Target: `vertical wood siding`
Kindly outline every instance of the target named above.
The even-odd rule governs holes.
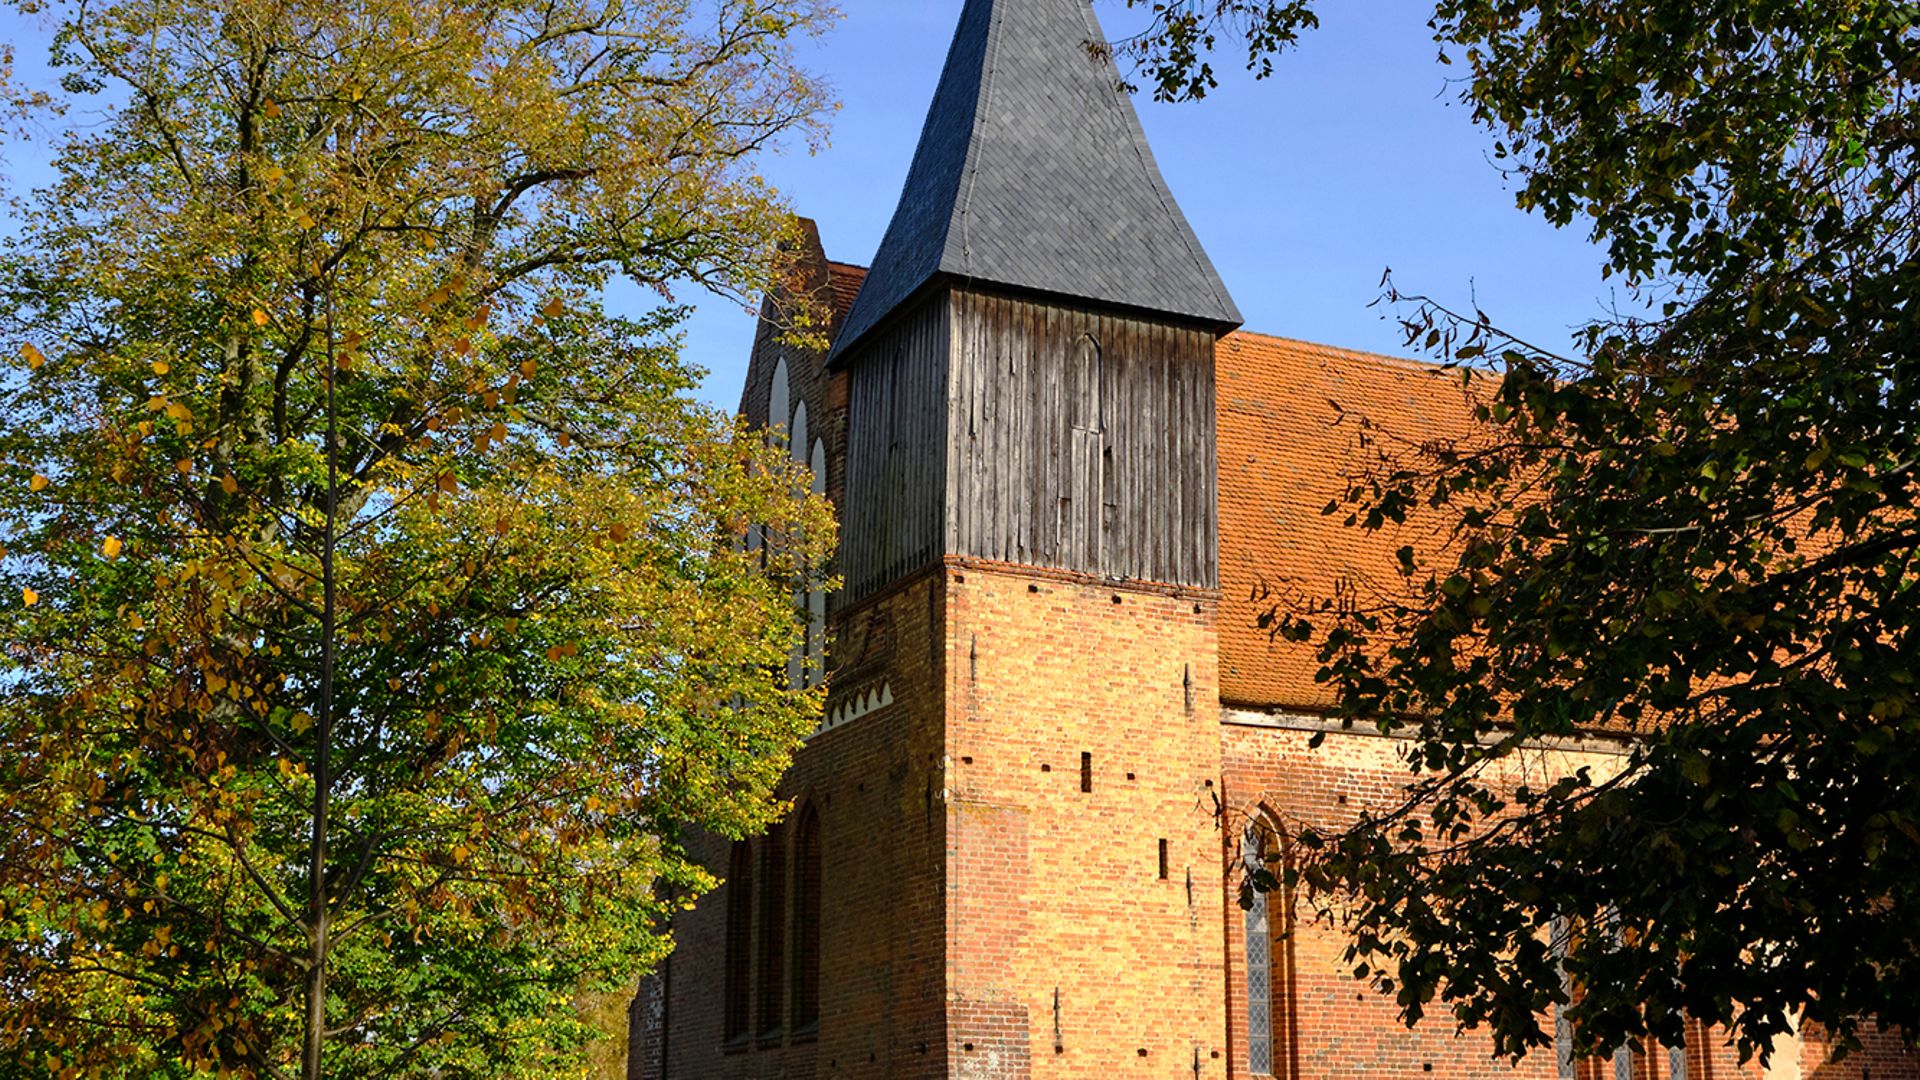
[[[942,500],[947,459],[946,401],[949,372],[949,303],[945,294],[936,294],[889,328],[873,335],[851,359],[845,495],[842,507],[841,573],[845,584],[837,602],[849,604],[928,564],[941,554]]]
[[[1213,334],[1154,321],[973,291],[953,292],[953,335],[945,542],[951,553],[1102,574],[1109,577],[1217,587]]]
[[[865,343],[852,358],[842,557],[843,603],[852,602],[948,553],[1132,579],[1212,588],[1218,586],[1213,334],[1117,314],[958,288],[934,297]]]

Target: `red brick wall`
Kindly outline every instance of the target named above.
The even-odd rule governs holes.
[[[1032,569],[949,560],[947,650],[949,801],[947,986],[952,1077],[988,1080],[1028,1078],[1192,1077],[1196,1053],[1204,1077],[1223,1077],[1224,1009],[1219,980],[1220,864],[1211,808],[1219,758],[1213,594],[1121,587]],[[1159,879],[1159,839],[1168,840],[1169,879]],[[1082,790],[1082,754],[1090,755],[1091,791]]]
[[[1351,977],[1351,965],[1341,958],[1347,943],[1340,931],[1317,923],[1296,903],[1300,916],[1284,953],[1291,958],[1290,981],[1280,980],[1281,962],[1276,962],[1275,1032],[1296,1036],[1276,1039],[1277,1075],[1285,1080],[1429,1075],[1448,1078],[1512,1077],[1551,1080],[1558,1074],[1551,1052],[1533,1054],[1516,1069],[1490,1060],[1491,1043],[1479,1036],[1455,1036],[1445,1014],[1431,1015],[1416,1032],[1399,1025],[1397,1007]],[[1319,750],[1308,749],[1309,730],[1230,721],[1255,715],[1231,710],[1222,729],[1222,785],[1234,837],[1256,811],[1278,816],[1290,828],[1306,822],[1324,827],[1350,820],[1363,805],[1378,809],[1388,805],[1409,775],[1397,756],[1402,742],[1365,733],[1331,733]],[[1776,1080],[1908,1080],[1920,1076],[1920,1061],[1886,1035],[1871,1041],[1868,1053],[1838,1064],[1826,1064],[1828,1046],[1818,1032],[1809,1032],[1798,1047],[1787,1047],[1769,1075]],[[1246,1077],[1247,1012],[1244,913],[1231,901],[1226,922],[1225,978],[1231,1003],[1233,1077]],[[1723,1030],[1696,1028],[1689,1038],[1686,1080],[1733,1080],[1764,1075],[1756,1063],[1741,1065]],[[1606,753],[1538,753],[1514,764],[1560,775],[1585,763],[1604,775],[1611,759]],[[1635,1056],[1634,1080],[1671,1080],[1665,1050],[1651,1046]],[[1581,1064],[1581,1080],[1613,1080],[1611,1061]],[[1228,886],[1237,902],[1238,864],[1229,867]],[[1276,919],[1286,905],[1281,896],[1268,898]],[[1229,843],[1229,859],[1238,858],[1237,845]]]
[[[1491,1045],[1482,1039],[1455,1037],[1444,1016],[1435,1017],[1414,1033],[1399,1025],[1396,1006],[1351,978],[1351,966],[1340,958],[1347,942],[1337,931],[1314,923],[1304,909],[1293,930],[1290,994],[1279,964],[1275,966],[1276,998],[1293,1002],[1290,1017],[1284,1007],[1273,1010],[1276,1036],[1297,1031],[1297,1038],[1275,1038],[1276,1075],[1290,1080],[1433,1076],[1449,1078],[1508,1077],[1553,1080],[1557,1072],[1549,1054],[1529,1058],[1518,1070],[1490,1061]],[[1235,839],[1251,813],[1264,809],[1290,829],[1302,821],[1326,823],[1348,819],[1364,804],[1381,805],[1407,775],[1394,756],[1395,742],[1362,735],[1333,734],[1319,750],[1308,750],[1309,733],[1227,723],[1222,726],[1223,783],[1230,830]],[[1244,915],[1237,902],[1238,866],[1230,874],[1224,976],[1233,1013],[1231,1077],[1248,1077]],[[1269,899],[1274,919],[1280,918],[1285,904],[1277,894]],[[1238,843],[1227,843],[1229,858],[1238,857]]]
[[[891,688],[893,704],[815,737],[801,750],[781,789],[785,798],[815,806],[821,820],[821,1013],[817,1034],[793,1033],[790,1022],[778,1039],[729,1048],[721,1040],[726,885],[674,921],[676,948],[665,973],[642,992],[643,1005],[664,986],[665,1077],[675,1080],[769,1080],[783,1077],[924,1078],[945,1077],[943,853],[946,823],[939,801],[941,783],[942,649],[933,632],[940,625],[941,575],[922,574],[843,616],[840,642],[849,654],[830,703],[884,684]],[[634,1077],[661,1078],[659,1032],[644,1032],[635,1037]],[[723,874],[729,842],[713,837],[700,845],[706,865]],[[786,933],[787,973],[796,935]],[[792,1006],[790,985],[781,989],[790,1020]],[[760,994],[760,971],[754,970],[753,997]],[[756,944],[764,924],[756,917]]]

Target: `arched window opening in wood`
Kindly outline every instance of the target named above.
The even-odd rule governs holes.
[[[1103,353],[1099,342],[1090,334],[1083,334],[1073,343],[1068,388],[1071,423],[1074,428],[1082,431],[1099,432],[1105,430]]]
[[[782,825],[774,824],[761,840],[758,996],[758,1023],[760,1039],[777,1041],[784,1027],[783,999],[786,983],[784,967],[785,955],[784,929],[786,918],[786,855]]]
[[[820,1016],[820,976],[822,893],[820,821],[814,807],[808,804],[797,822],[794,851],[792,1023],[796,1034],[809,1034],[817,1030]]]
[[[749,1022],[752,933],[753,871],[751,847],[746,841],[737,841],[732,846],[726,883],[726,926],[723,1019],[724,1037],[730,1041],[744,1040],[748,1035]]]

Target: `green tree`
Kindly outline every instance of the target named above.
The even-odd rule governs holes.
[[[1276,632],[1317,645],[1343,718],[1410,736],[1412,772],[1405,805],[1302,838],[1317,848],[1298,875],[1344,912],[1354,964],[1416,1022],[1437,1002],[1461,1025],[1489,1026],[1506,1055],[1545,1044],[1538,1009],[1566,1002],[1548,936],[1563,916],[1568,968],[1585,993],[1571,1008],[1589,1052],[1647,1034],[1672,1044],[1689,1016],[1732,1026],[1743,1051],[1764,1053],[1797,1013],[1848,1041],[1880,1024],[1920,1033],[1920,645],[1915,464],[1920,458],[1920,250],[1919,6],[1903,0],[1438,0],[1429,25],[1526,210],[1588,229],[1636,303],[1625,313],[1592,324],[1566,356],[1502,335],[1494,318],[1395,293],[1410,342],[1457,366],[1485,400],[1472,436],[1371,466],[1332,513],[1365,530],[1428,513],[1451,525],[1444,545],[1402,552],[1405,589],[1367,611],[1311,603],[1269,613]],[[1314,20],[1307,1],[1155,4],[1153,27],[1128,45],[1158,96],[1199,97],[1215,84],[1206,58],[1225,41],[1246,42],[1256,73]],[[1633,736],[1622,772],[1512,789],[1493,776],[1524,745],[1602,730]]]
[[[224,0],[121,0],[51,8],[62,100],[97,113],[58,137],[53,184],[16,208],[18,233],[0,248],[0,331],[13,364],[0,393],[0,1070],[21,1076],[526,1077],[578,1075],[593,1029],[573,1001],[630,989],[666,949],[661,896],[689,896],[712,884],[676,842],[690,825],[738,836],[770,819],[772,787],[821,703],[784,682],[784,659],[804,629],[790,597],[818,581],[833,523],[784,456],[691,400],[669,288],[686,283],[742,298],[769,287],[791,218],[753,169],[757,154],[783,139],[815,137],[823,92],[792,60],[792,42],[828,16],[814,0]],[[652,311],[617,316],[598,299],[620,277],[660,293]],[[781,539],[751,554],[736,540],[752,526]]]

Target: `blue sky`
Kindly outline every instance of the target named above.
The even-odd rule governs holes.
[[[1282,59],[1273,78],[1256,83],[1222,56],[1223,86],[1203,102],[1167,105],[1140,96],[1135,102],[1167,180],[1245,315],[1247,329],[1367,350],[1405,355],[1398,327],[1374,301],[1388,266],[1402,290],[1480,307],[1506,326],[1545,346],[1565,346],[1572,327],[1601,313],[1609,293],[1599,274],[1600,257],[1579,226],[1560,231],[1514,207],[1512,188],[1489,160],[1490,136],[1475,127],[1448,81],[1458,70],[1440,65],[1425,22],[1432,8],[1407,0],[1337,0],[1319,5],[1323,26]],[[826,38],[805,50],[806,62],[832,84],[842,105],[832,124],[832,146],[817,155],[791,153],[768,161],[768,172],[801,212],[817,220],[830,258],[868,263],[890,219],[962,0],[844,0],[845,18]],[[688,330],[688,356],[710,371],[704,393],[716,404],[735,405],[753,328],[753,319],[730,304],[704,303]],[[1116,37],[1139,22],[1118,0],[1095,0],[1107,32]]]
[[[1560,231],[1514,208],[1511,187],[1487,158],[1492,138],[1474,127],[1447,80],[1459,73],[1438,63],[1425,23],[1430,8],[1412,0],[1329,0],[1319,6],[1324,25],[1279,62],[1274,78],[1254,83],[1222,56],[1223,86],[1203,102],[1171,105],[1135,100],[1163,172],[1253,330],[1373,351],[1404,354],[1399,332],[1384,308],[1370,308],[1388,266],[1401,288],[1464,306],[1475,302],[1503,325],[1544,346],[1565,345],[1572,327],[1601,313],[1609,294],[1598,273],[1600,258],[1578,227]],[[764,161],[765,171],[798,211],[817,220],[830,257],[863,264],[871,259],[892,213],[963,0],[841,0],[845,17],[826,36],[803,47],[803,62],[829,82],[842,106],[832,119],[831,145],[816,155],[796,147]],[[709,372],[700,396],[726,408],[736,403],[754,327],[753,315],[726,301],[685,296],[700,303],[685,337],[688,357]],[[19,74],[32,79],[44,57],[43,36],[11,10],[0,17],[0,35],[19,45]],[[1139,24],[1120,0],[1095,0],[1107,31],[1116,36]],[[41,175],[33,147],[11,146],[6,168],[25,184]]]

